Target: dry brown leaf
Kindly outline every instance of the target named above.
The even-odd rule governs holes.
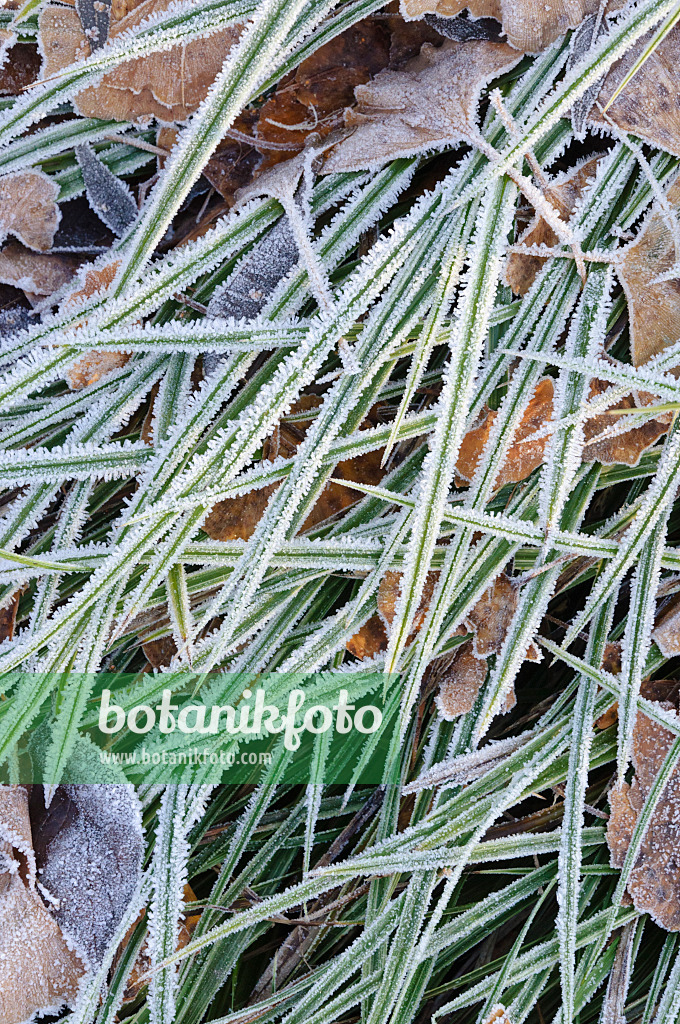
[[[163,122],[183,121],[199,106],[222,67],[227,54],[240,35],[239,26],[231,26],[221,32],[160,52],[126,62],[104,75],[99,85],[85,89],[74,97],[74,107],[83,116],[147,123],[154,117]],[[42,77],[49,78],[70,64],[90,55],[90,47],[76,10],[48,4],[39,14],[39,39],[44,59]],[[109,33],[110,41],[137,27],[147,18],[165,11],[174,0],[144,0],[136,4],[119,4],[114,7]]]
[[[471,710],[487,675],[487,659],[477,657],[474,652],[472,640],[458,648],[456,655],[445,674],[439,678],[439,691],[435,698],[436,705],[441,715],[445,720],[450,721]]]
[[[401,588],[402,573],[388,569],[380,583],[377,600],[378,604],[378,612],[388,629],[392,625],[396,612],[396,608]],[[412,623],[412,631],[406,643],[412,641],[424,622],[439,574],[439,571],[429,571],[426,577],[419,604]]]
[[[598,461],[605,465],[623,464],[631,466],[637,465],[643,453],[668,431],[672,420],[672,413],[662,414],[657,418],[651,418],[639,426],[614,434],[599,441],[595,439],[598,435],[611,428],[624,428],[626,418],[605,413],[588,419],[584,425],[584,435],[587,442],[583,449],[582,458],[584,462]],[[646,392],[637,392],[638,405],[630,395],[613,405],[611,409],[635,408],[639,406],[656,404],[658,399]],[[599,380],[592,380],[590,386],[589,399],[593,400],[606,393],[611,386]]]
[[[41,59],[36,46],[28,43],[17,43],[12,48],[10,57],[0,69],[0,95],[18,95],[37,79],[40,71]]]
[[[667,659],[680,654],[680,595],[676,595],[661,610],[651,635],[653,640]]]
[[[386,650],[388,645],[388,639],[384,624],[379,615],[372,615],[356,634],[351,637],[346,643],[346,649],[359,660],[375,657],[379,653]]]
[[[8,234],[12,234],[32,250],[45,251],[51,247],[60,219],[60,212],[56,202],[59,192],[59,188],[55,181],[41,171],[29,170],[0,177],[0,241]]]
[[[600,0],[555,0],[549,5],[536,0],[453,0],[401,0],[401,9],[406,17],[421,17],[426,13],[434,13],[444,16],[455,16],[467,7],[473,18],[492,17],[499,21],[510,45],[524,53],[538,53],[571,28],[576,28],[586,16],[598,12]],[[607,4],[608,12],[623,5],[622,1]]]
[[[622,131],[631,133],[656,147],[680,156],[680,111],[678,65],[680,60],[680,29],[676,26],[654,49],[636,73],[633,81],[625,87],[607,110],[605,118],[596,105],[591,111],[588,119],[599,124],[606,124],[607,117]],[[657,29],[655,29],[635,44],[611,69],[606,77],[597,99],[598,106],[605,108],[613,94],[650,42]]]
[[[445,145],[478,138],[475,116],[481,90],[492,79],[515,65],[521,56],[505,44],[479,40],[464,42],[445,40],[440,48],[424,43],[419,55],[408,62],[402,71],[383,70],[369,83],[355,88],[357,107],[345,110],[345,125],[355,130],[332,148],[323,166],[323,173],[340,172],[376,167],[398,156],[408,156]]]
[[[75,255],[60,253],[41,254],[31,251],[17,242],[9,242],[0,251],[0,282],[11,285],[29,294],[39,296],[50,296],[72,279],[82,261],[81,257]]]
[[[670,269],[677,262],[673,237],[662,212],[655,208],[635,239],[622,251],[617,271],[625,292],[628,305],[631,357],[634,365],[639,366],[680,338],[680,280],[654,283],[657,277]],[[680,204],[680,180],[676,180],[667,193],[667,199],[672,208],[677,209]]]
[[[554,177],[546,191],[546,197],[565,223],[570,219],[572,211],[589,183],[594,180],[600,157],[595,157],[582,162],[564,174]],[[507,259],[504,275],[504,282],[510,286],[514,294],[522,296],[529,290],[539,271],[545,262],[545,258],[512,252]],[[541,215],[536,214],[518,240],[519,244],[528,246],[541,245],[552,247],[558,244],[558,237]]]
[[[501,573],[495,579],[492,585],[484,593],[467,617],[465,624],[473,635],[474,654],[479,658],[487,658],[492,654],[499,654],[517,606],[517,591],[511,580],[505,573]]]
[[[168,635],[142,644],[142,650],[149,664],[154,668],[164,667],[169,666],[174,656],[177,652],[177,647],[172,636]]]
[[[281,81],[274,93],[261,108],[256,131],[255,145],[260,144],[263,155],[262,171],[302,150],[308,136],[312,131],[322,136],[341,125],[343,109],[354,102],[354,87],[367,82],[377,73],[388,66],[390,59],[390,34],[385,25],[377,19],[366,19],[351,27],[321,47]],[[286,149],[267,148],[269,143]]]
[[[214,506],[205,522],[203,529],[214,540],[250,539],[266,508],[270,497],[279,485],[273,484],[234,498],[225,499]],[[329,481],[299,531],[303,533],[361,500],[364,495],[348,486]],[[271,461],[278,457],[290,458],[295,454],[310,425],[310,419],[289,424],[284,420],[263,445],[263,459]],[[380,465],[383,449],[337,463],[333,475],[349,481],[377,484],[384,474]],[[305,395],[296,401],[291,410],[293,414],[316,408],[323,402],[319,396]]]
[[[521,481],[542,464],[547,440],[547,435],[531,441],[531,435],[548,423],[552,416],[554,384],[552,378],[543,378],[536,387],[514,435],[513,442],[494,482],[494,487],[498,489],[508,483]],[[467,483],[471,481],[489,435],[497,413],[487,408],[483,421],[478,426],[468,431],[463,440],[456,465],[456,476]]]
[[[628,890],[637,911],[649,913],[655,922],[668,931],[680,931],[680,862],[678,857],[677,824],[680,813],[680,769],[676,768],[659,800],[643,839],[638,857],[630,875]],[[624,861],[638,816],[674,738],[669,731],[638,712],[634,731],[632,760],[636,775],[631,784],[623,783],[615,787],[610,794],[610,815],[607,831],[612,866],[620,868]],[[673,705],[664,701],[662,705],[672,710]]]
[[[4,786],[0,787],[0,962],[2,966],[2,982],[0,986],[0,1024],[13,1024],[30,1019],[36,1014],[55,1013],[64,1005],[73,1007],[84,965],[67,944],[59,926],[45,906],[36,887],[36,864],[32,841],[27,792],[23,786]]]
[[[73,365],[65,376],[71,390],[79,390],[97,381],[106,374],[125,365],[130,358],[129,354],[113,351],[92,351],[87,353]],[[115,260],[100,267],[94,267],[85,272],[82,287],[68,297],[63,308],[68,309],[99,293],[105,293],[113,281],[119,266],[119,261]]]
[[[0,610],[0,644],[4,641],[13,639],[19,602],[21,591],[19,590],[13,596],[8,603]]]

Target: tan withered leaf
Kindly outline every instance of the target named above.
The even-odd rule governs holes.
[[[59,188],[55,181],[40,171],[30,170],[0,177],[0,241],[8,234],[12,234],[32,250],[45,251],[51,247],[60,219],[60,212],[56,202],[59,192]]]
[[[486,679],[487,671],[487,660],[479,657],[474,653],[472,641],[468,641],[457,649],[456,653],[447,670],[439,679],[439,691],[434,699],[441,716],[449,722],[472,709],[478,694]]]
[[[587,419],[584,425],[585,444],[582,456],[584,462],[598,461],[606,465],[623,464],[631,466],[637,465],[643,453],[668,431],[672,418],[671,413],[661,415],[657,418],[648,420],[638,427],[624,429],[626,417],[611,415],[606,413]],[[638,406],[630,395],[612,406],[612,409],[635,408],[639,406],[655,404],[658,400],[646,392],[638,392]],[[604,394],[610,389],[610,385],[598,380],[591,381],[589,397],[591,401]],[[597,440],[597,436],[613,428],[623,431]]]
[[[669,658],[680,655],[680,595],[676,595],[662,608],[657,618],[652,634],[652,638],[665,657]]]
[[[0,282],[11,285],[22,290],[30,295],[41,296],[51,295],[72,279],[81,262],[81,258],[75,255],[60,253],[43,254],[34,252],[15,242],[9,242],[0,251]]]
[[[508,452],[494,483],[496,490],[507,483],[521,481],[542,464],[548,438],[544,436],[531,441],[531,435],[548,423],[552,416],[554,387],[552,378],[543,378],[537,385],[519,424]],[[497,413],[487,408],[481,423],[467,432],[463,440],[456,465],[457,478],[469,483],[473,477],[488,438]]]
[[[678,66],[680,59],[680,30],[676,26],[654,49],[629,83],[606,111],[606,116],[621,130],[632,133],[655,147],[680,155],[680,104],[678,94]],[[649,44],[656,30],[636,43],[611,69],[605,79],[597,100],[600,107],[604,109],[620,84]],[[607,123],[596,104],[590,112],[589,119],[597,123]]]
[[[549,5],[536,0],[463,0],[401,0],[401,11],[408,17],[420,17],[427,13],[436,13],[443,16],[455,16],[467,7],[473,18],[490,17],[499,20],[511,46],[526,53],[538,53],[568,30],[577,27],[588,14],[597,13],[600,0],[555,0]],[[606,9],[610,11],[622,5],[621,3],[609,3]]]
[[[83,963],[68,946],[59,926],[47,910],[36,887],[36,865],[31,834],[27,792],[23,786],[4,786],[0,787],[0,962],[2,966],[2,982],[0,986],[0,1024],[13,1024],[30,1019],[36,1014],[55,1013],[64,1005],[73,1007],[83,969]]]
[[[546,197],[565,223],[569,221],[572,211],[588,184],[594,180],[600,157],[589,159],[552,180],[546,192]],[[545,261],[542,257],[511,252],[506,262],[504,280],[516,295],[523,296],[529,290]],[[558,245],[558,237],[541,215],[536,215],[518,240],[519,244],[530,246],[542,244],[551,247]]]
[[[623,250],[616,270],[623,286],[628,304],[631,357],[634,365],[639,366],[680,338],[680,281],[676,280],[654,283],[656,278],[670,269],[677,262],[673,238],[662,212],[655,209],[647,219],[636,239]],[[676,180],[667,193],[668,202],[674,210],[680,206],[680,180]]]
[[[85,116],[143,123],[154,117],[163,122],[183,121],[199,106],[222,67],[225,57],[240,35],[240,27],[233,26],[211,36],[124,63],[105,75],[98,86],[88,88],[77,94],[73,102],[79,114]],[[49,78],[69,65],[90,55],[90,46],[75,10],[55,5],[49,5],[41,11],[39,18],[39,38],[44,59],[41,77]],[[145,19],[165,11],[174,0],[145,0],[133,6],[119,4],[112,13],[108,40],[113,41],[124,33],[139,26]]]
[[[473,634],[474,653],[479,658],[487,658],[492,654],[500,653],[501,648],[517,606],[517,591],[511,580],[505,573],[501,573],[484,593],[465,620],[465,624]]]
[[[95,382],[108,373],[126,364],[130,357],[129,354],[113,351],[92,351],[87,353],[74,364],[66,375],[67,384],[74,390],[79,390]],[[85,272],[82,287],[70,295],[64,304],[64,308],[68,309],[100,293],[105,293],[113,281],[119,265],[119,261],[112,261],[100,267],[94,267]]]
[[[266,509],[270,496],[279,485],[273,484],[244,495],[218,502],[213,508],[202,529],[213,539],[222,540],[249,539]],[[329,481],[299,531],[303,533],[354,504],[363,497],[361,493],[341,484]],[[282,422],[263,445],[263,459],[271,461],[278,457],[290,458],[295,454],[310,425],[310,419],[292,423]],[[352,482],[378,483],[383,474],[380,464],[383,449],[337,463],[332,475]],[[317,408],[322,402],[320,396],[306,395],[296,401],[290,411],[294,414]]]
[[[377,600],[378,604],[378,611],[383,621],[389,629],[394,619],[401,588],[402,573],[390,570],[385,573],[380,583]],[[424,623],[429,606],[439,575],[439,571],[429,571],[426,577],[419,604],[412,623],[412,632],[407,642],[411,642]]]
[[[371,82],[354,89],[358,107],[346,110],[344,121],[353,133],[332,148],[323,166],[323,173],[349,171],[374,167],[400,156],[407,156],[445,145],[478,138],[475,116],[480,94],[486,84],[519,61],[519,54],[505,44],[479,40],[464,42],[446,40],[439,48],[424,43],[419,55],[406,63],[402,71],[384,70]]]
[[[678,858],[677,825],[680,814],[680,769],[676,768],[658,803],[641,844],[640,852],[630,875],[628,890],[637,911],[649,913],[657,924],[669,931],[680,931],[680,862]],[[631,784],[621,783],[610,794],[611,813],[606,831],[612,866],[620,868],[624,861],[638,816],[673,740],[673,736],[668,730],[653,722],[646,715],[638,713],[634,732],[632,761],[635,769],[635,776]],[[672,710],[674,704],[664,701],[661,705]]]

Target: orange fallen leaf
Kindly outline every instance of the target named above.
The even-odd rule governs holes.
[[[274,484],[216,503],[205,522],[203,529],[213,539],[222,540],[249,539],[265,511],[270,497],[280,484]],[[332,481],[326,485],[299,531],[303,533],[354,504],[363,497],[362,493]],[[263,444],[263,459],[271,461],[280,456],[290,459],[295,453],[312,421],[306,420],[289,423],[284,420]],[[332,474],[348,481],[378,483],[382,476],[381,463],[382,449],[337,464]],[[306,395],[297,400],[290,413],[298,413],[317,408],[322,400],[316,395]]]
[[[512,444],[493,484],[498,489],[508,483],[521,481],[542,464],[547,440],[547,435],[531,441],[531,435],[548,423],[552,416],[554,384],[552,378],[547,377],[538,382],[515,433]],[[491,431],[497,413],[487,408],[481,423],[467,432],[463,440],[456,465],[456,475],[463,481],[469,483],[472,479]]]
[[[475,117],[481,91],[493,78],[510,69],[521,59],[518,53],[505,44],[479,40],[464,42],[447,40],[438,48],[425,42],[419,55],[408,61],[402,71],[383,70],[370,82],[354,89],[358,107],[346,109],[344,118],[345,126],[354,131],[332,148],[324,163],[323,173],[340,172],[376,167],[399,156],[407,156],[479,137]]]
[[[631,358],[634,366],[639,366],[680,338],[680,291],[677,279],[655,283],[656,278],[672,268],[680,254],[676,254],[673,237],[663,213],[657,209],[653,209],[635,239],[622,250],[617,267],[617,273],[623,286],[628,305]],[[680,181],[676,181],[667,192],[667,201],[675,212],[680,205]]]
[[[388,645],[388,639],[384,624],[379,615],[372,615],[356,634],[351,637],[346,643],[346,649],[359,660],[375,657],[379,653],[386,650]]]
[[[184,121],[200,104],[222,68],[226,55],[240,36],[240,27],[235,25],[210,36],[126,62],[104,75],[97,86],[87,88],[76,95],[73,102],[77,112],[83,116],[147,123],[154,117],[163,122]],[[39,41],[44,58],[42,77],[49,78],[67,66],[90,55],[90,45],[75,10],[49,4],[41,10],[39,17]],[[110,42],[136,28],[146,19],[167,10],[174,0],[143,0],[133,5],[125,3],[114,6],[109,34]]]
[[[641,913],[647,912],[659,926],[669,931],[680,931],[680,867],[677,856],[677,823],[680,812],[680,769],[675,769],[653,813],[628,883],[628,891],[637,910]],[[610,794],[610,815],[607,832],[612,867],[620,868],[624,861],[638,816],[674,739],[672,733],[643,714],[638,712],[634,731],[632,759],[635,775],[631,784],[619,783]],[[663,701],[662,706],[673,710],[673,704]]]
[[[663,414],[656,418],[650,418],[638,427],[625,429],[625,417],[605,413],[586,420],[584,426],[585,443],[582,456],[584,462],[598,461],[605,465],[625,464],[631,466],[637,465],[643,453],[668,431],[672,420],[672,413]],[[631,396],[627,396],[612,406],[612,409],[634,408],[654,404],[658,401],[654,396],[644,392],[637,392],[637,404]],[[590,401],[605,393],[610,389],[610,385],[598,380],[592,380],[590,386]],[[598,441],[597,436],[613,429],[619,431]]]
[[[59,194],[59,188],[55,181],[41,171],[29,170],[0,177],[0,240],[8,234],[12,234],[32,250],[45,251],[51,247],[61,216],[56,201]]]
[[[546,190],[546,197],[565,223],[569,220],[574,207],[583,194],[588,184],[594,180],[600,157],[595,157],[578,164],[567,172],[554,178]],[[539,271],[545,262],[545,258],[513,252],[507,260],[503,279],[516,295],[523,296],[528,291]],[[558,237],[542,216],[536,214],[518,240],[519,244],[527,246],[544,245],[550,248],[558,244]]]

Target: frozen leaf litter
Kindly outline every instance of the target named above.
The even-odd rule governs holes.
[[[594,3],[260,0],[238,4],[212,0],[13,0],[0,10],[0,808],[0,1024],[21,1024],[47,1015],[76,1024],[246,1022],[409,1024],[413,1022],[674,1021],[680,1002],[677,836],[678,702],[680,260],[677,15],[673,0]],[[106,741],[117,772],[86,786],[70,780],[98,757],[88,739],[104,685],[124,709],[172,698],[241,701],[246,682],[288,677],[332,702],[376,673],[371,699],[393,714],[396,785],[361,781],[378,742],[364,736],[342,769],[321,738],[314,745],[315,783],[290,785],[280,748],[242,784],[203,771],[175,786],[156,768],[144,779],[123,761],[134,740],[128,724]],[[20,776],[43,757],[58,777],[45,788]]]

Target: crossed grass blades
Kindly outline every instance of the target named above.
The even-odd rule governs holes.
[[[124,708],[151,700],[188,672],[198,692],[222,667],[246,681],[259,672],[332,670],[339,690],[361,669],[387,673],[387,699],[400,713],[400,787],[286,786],[283,749],[253,787],[145,785],[101,806],[66,784],[36,795],[2,787],[0,1020],[13,1024],[47,1008],[85,1022],[413,1022],[675,1021],[680,1013],[677,666],[678,392],[678,129],[659,88],[678,69],[672,0],[646,0],[621,11],[571,7],[568,21],[546,6],[475,3],[472,15],[503,23],[458,18],[458,5],[406,3],[403,15],[372,0],[343,4],[289,0],[50,5],[30,0],[0,12],[4,53],[0,147],[0,273],[6,285],[0,383],[2,441],[0,757],[12,783],[32,735],[55,780],[93,754],[82,732],[97,712],[90,687],[103,670]],[[107,858],[133,850],[120,907],[106,915]],[[76,199],[98,215],[98,244],[64,232]],[[38,36],[46,65],[36,82]]]

